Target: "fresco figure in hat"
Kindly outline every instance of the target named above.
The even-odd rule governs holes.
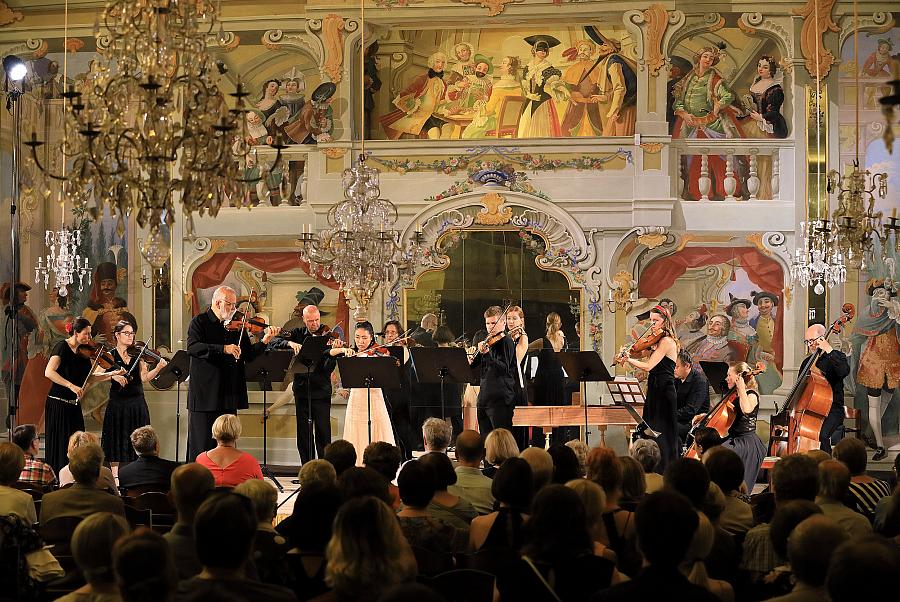
[[[395,140],[403,136],[421,138],[438,139],[441,135],[441,128],[446,122],[434,114],[445,101],[446,93],[446,85],[444,77],[447,60],[444,52],[436,52],[429,56],[427,63],[429,70],[413,79],[407,87],[397,95],[393,102],[396,109],[382,117],[380,122],[388,139]]]
[[[499,111],[504,99],[511,97],[519,97],[522,93],[521,81],[518,74],[521,63],[519,57],[507,56],[500,61],[497,67],[500,77],[493,85],[488,99],[478,100],[473,105],[475,113],[471,122],[462,133],[462,139],[482,138],[495,135],[499,117]]]
[[[479,54],[474,57],[475,66],[472,75],[462,78],[453,84],[449,84],[447,88],[447,98],[449,102],[447,108],[449,113],[471,112],[477,102],[487,102],[491,95],[494,80],[490,77],[494,69],[492,61],[487,57]]]
[[[753,291],[751,295],[754,304],[757,308],[759,313],[750,320],[750,325],[756,330],[756,339],[750,349],[749,363],[755,363],[762,360],[766,365],[766,371],[756,376],[761,394],[771,394],[782,384],[783,378],[780,370],[776,363],[775,337],[776,333],[776,309],[780,303],[777,294],[765,291],[759,292]]]
[[[562,72],[548,60],[550,49],[559,45],[560,41],[553,36],[545,35],[532,35],[524,39],[532,47],[531,51],[533,58],[526,66],[522,87],[527,102],[521,115],[517,134],[518,138],[563,137],[563,133],[555,102],[566,100],[569,96],[568,88],[562,78]]]
[[[2,370],[3,384],[8,396],[10,387],[14,382],[14,394],[17,401],[28,362],[28,347],[30,337],[34,332],[36,337],[40,336],[37,317],[31,309],[26,305],[28,292],[32,287],[24,282],[17,282],[14,287],[14,295],[10,294],[10,282],[4,282],[0,288],[0,298],[4,306],[3,337],[2,351],[3,357]]]
[[[326,82],[319,85],[313,92],[309,102],[302,107],[296,119],[284,126],[284,132],[293,142],[301,144],[315,144],[319,142],[330,142],[334,127],[334,120],[332,104],[337,85],[332,82]]]
[[[748,346],[756,340],[756,331],[750,324],[749,314],[752,303],[750,299],[744,298],[738,298],[729,292],[729,303],[726,307],[725,313],[731,318],[731,328],[729,334],[729,339]],[[746,358],[740,358],[742,362]]]

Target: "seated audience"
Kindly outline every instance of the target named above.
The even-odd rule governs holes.
[[[773,569],[760,580],[747,583],[744,593],[750,592],[752,599],[766,599],[787,594],[791,591],[794,579],[787,555],[787,548],[789,536],[798,525],[809,517],[822,514],[821,509],[814,503],[807,500],[791,500],[778,506],[771,521],[769,531],[769,538],[775,565]]]
[[[553,462],[551,457],[547,451],[541,448],[535,447],[528,447],[519,454],[519,457],[527,461],[531,467],[534,481],[533,482],[535,494],[551,482],[553,471]]]
[[[886,534],[886,527],[888,519],[888,514],[893,511],[894,520],[900,521],[900,513],[896,512],[900,509],[900,480],[898,480],[898,474],[900,474],[900,454],[897,454],[894,459],[892,468],[893,476],[892,480],[894,484],[893,493],[891,497],[885,497],[880,500],[876,506],[875,515],[873,523],[875,532]],[[897,523],[898,534],[900,534],[900,523]],[[893,535],[888,536],[893,538]]]
[[[601,542],[611,548],[617,554],[619,570],[630,576],[636,574],[641,565],[641,558],[636,546],[634,518],[633,513],[621,507],[619,503],[622,491],[623,475],[621,462],[612,449],[597,446],[590,451],[587,458],[587,478],[598,484],[604,491],[606,498],[606,507],[601,517],[604,525]]]
[[[698,512],[699,522],[687,552],[680,568],[682,573],[691,583],[702,587],[713,594],[723,602],[734,602],[735,594],[733,587],[728,581],[711,578],[708,573],[705,562],[712,551],[715,542],[716,534],[714,525],[703,512]]]
[[[845,542],[834,551],[830,560],[826,584],[830,602],[857,602],[861,600],[883,600],[896,595],[897,589],[897,576],[900,571],[900,555],[896,546],[883,538],[874,535]]]
[[[510,431],[506,429],[494,429],[489,433],[485,439],[485,461],[487,466],[483,469],[483,473],[490,478],[493,478],[500,466],[509,458],[517,458],[520,451],[514,437]]]
[[[333,525],[333,534],[326,550],[327,559],[326,582],[332,589],[330,593],[316,598],[316,602],[373,602],[389,589],[399,583],[414,581],[417,571],[416,561],[392,510],[384,503],[372,497],[362,497],[345,503],[338,512]]]
[[[620,506],[625,509],[633,512],[637,505],[646,493],[646,484],[644,471],[642,465],[631,456],[621,456],[619,459],[622,466],[623,475],[622,492],[620,499]]]
[[[574,451],[578,462],[579,470],[579,478],[584,477],[586,470],[585,466],[586,462],[586,457],[589,450],[588,446],[580,439],[573,439],[565,443],[565,445]]]
[[[96,487],[100,474],[103,461],[103,452],[99,445],[95,443],[76,447],[69,455],[69,467],[74,480],[74,486],[45,494],[42,499],[40,518],[41,525],[45,525],[52,519],[63,516],[84,518],[96,512],[107,512],[124,516],[124,504],[120,498]]]
[[[594,482],[583,478],[570,480],[566,486],[573,490],[580,498],[584,507],[588,530],[593,540],[593,553],[598,556],[602,556],[617,564],[617,556],[612,549],[600,542],[603,532],[602,515],[606,507],[606,498],[602,488]],[[621,574],[616,571],[617,576]]]
[[[821,449],[815,449],[806,451],[806,455],[813,459],[817,465],[821,464],[823,461],[827,460],[832,459],[831,453]]]
[[[118,540],[129,533],[130,527],[124,517],[105,512],[97,512],[87,517],[79,523],[72,534],[71,543],[72,556],[87,584],[57,600],[63,602],[113,602],[122,600],[113,568],[112,550]]]
[[[591,602],[627,602],[659,600],[689,600],[693,602],[721,602],[717,597],[705,589],[692,583],[678,570],[685,557],[699,522],[698,514],[687,499],[676,491],[662,490],[649,495],[639,504],[635,512],[637,539],[645,560],[644,568],[629,581],[614,585],[608,589],[597,593],[591,598]]]
[[[470,528],[470,548],[475,550],[486,549],[519,550],[524,543],[523,524],[527,520],[533,493],[533,478],[531,468],[525,460],[513,457],[506,460],[497,472],[493,480],[492,493],[499,505],[498,510],[487,515],[473,518]]]
[[[124,490],[140,487],[148,491],[168,492],[170,485],[171,473],[179,465],[175,462],[159,458],[159,441],[154,428],[148,425],[137,428],[130,435],[131,443],[137,456],[135,461],[119,467],[118,473],[119,489]]]
[[[797,525],[788,537],[787,548],[787,555],[795,582],[789,594],[770,599],[770,602],[818,602],[827,599],[827,592],[824,586],[830,558],[836,548],[848,539],[847,533],[831,520],[823,516],[810,516]]]
[[[441,519],[432,516],[428,509],[436,491],[436,481],[435,470],[420,460],[412,460],[404,465],[398,477],[398,481],[403,507],[397,515],[403,533],[410,545],[439,553],[463,552],[467,549],[468,535],[467,524],[460,528]]]
[[[71,453],[75,448],[86,445],[100,445],[100,441],[97,436],[92,433],[84,431],[77,431],[69,437],[67,452],[67,457],[71,458]],[[96,483],[96,487],[105,490],[114,495],[119,495],[119,491],[114,477],[110,469],[106,466],[102,466],[100,476]],[[64,487],[75,481],[68,464],[59,471],[59,487]]]
[[[194,531],[196,551],[203,569],[198,576],[179,582],[177,600],[207,599],[216,599],[218,592],[223,592],[226,599],[230,596],[245,600],[296,601],[296,597],[290,589],[248,579],[245,572],[252,552],[254,536],[257,530],[257,518],[251,501],[243,496],[225,490],[210,494],[197,510],[194,523]]]
[[[491,492],[492,480],[481,472],[480,467],[485,455],[484,441],[480,434],[473,430],[464,430],[457,436],[456,447],[457,464],[455,471],[457,478],[456,483],[449,486],[448,492],[468,501],[478,513],[484,515],[493,511],[494,499]]]
[[[38,488],[45,487],[51,487],[57,483],[57,478],[51,466],[37,458],[39,451],[39,444],[35,424],[24,424],[16,427],[13,432],[12,442],[21,448],[25,456],[25,465],[18,480],[24,483],[31,484]]]
[[[640,463],[644,471],[645,475],[646,493],[652,493],[663,488],[663,475],[656,472],[661,459],[661,453],[658,445],[653,439],[638,439],[630,446],[629,455]]]
[[[560,444],[553,444],[547,451],[552,460],[553,466],[552,483],[564,485],[574,479],[580,478],[584,475],[575,452],[570,447]]]
[[[332,524],[342,501],[340,492],[336,485],[318,481],[309,484],[301,489],[295,501],[293,514],[286,534],[292,547],[285,557],[288,568],[289,585],[300,600],[307,600],[324,593],[329,589],[325,583],[326,558],[325,553],[326,547],[332,535]],[[289,521],[283,521],[279,526],[283,525]]]
[[[352,443],[343,439],[338,439],[326,445],[324,459],[332,464],[336,472],[337,477],[340,477],[343,472],[355,466],[357,461],[357,453]]]
[[[426,509],[429,516],[443,521],[459,529],[468,530],[470,523],[478,514],[474,507],[467,500],[448,492],[448,487],[456,483],[457,477],[451,462],[447,455],[436,452],[428,452],[419,458],[419,463],[426,468],[431,471],[435,489],[434,494]]]
[[[391,507],[396,510],[400,508],[399,490],[393,482],[396,478],[402,459],[402,455],[399,448],[387,442],[373,442],[363,452],[363,465],[374,470],[384,477],[388,483],[389,492],[392,499]]]
[[[717,430],[709,427],[701,427],[696,430],[694,434],[694,441],[697,445],[701,457],[710,450],[717,446],[721,446],[724,442]]]
[[[339,475],[337,484],[342,494],[344,501],[366,496],[373,496],[391,505],[393,501],[389,491],[389,483],[384,477],[373,469],[364,467],[351,467]]]
[[[337,473],[332,463],[324,459],[312,459],[303,464],[300,469],[298,476],[299,484],[301,489],[313,482],[323,482],[329,484],[336,485],[337,479]]]
[[[113,548],[113,566],[118,586],[123,602],[166,602],[173,598],[177,584],[177,576],[172,556],[165,539],[160,534],[141,526],[131,534],[121,537]]]
[[[211,430],[217,446],[212,450],[202,452],[196,457],[196,462],[208,468],[213,474],[217,487],[234,487],[249,479],[263,479],[261,469],[257,460],[251,455],[238,449],[236,445],[242,431],[242,426],[239,418],[233,414],[225,414],[220,416],[214,421]]]
[[[281,585],[287,585],[287,570],[284,557],[290,547],[286,539],[274,529],[273,523],[276,512],[278,492],[273,485],[264,480],[251,479],[242,483],[235,488],[234,492],[251,500],[256,514],[257,526],[251,558],[255,566],[260,581]]]
[[[826,460],[819,464],[819,490],[815,502],[822,510],[825,515],[833,520],[847,531],[849,536],[856,537],[872,533],[872,525],[863,515],[848,508],[843,502],[849,496],[850,472],[846,465],[838,460]]]
[[[853,509],[865,516],[870,522],[874,520],[875,509],[879,500],[891,495],[891,488],[888,482],[874,478],[866,474],[867,454],[865,445],[861,439],[853,438],[845,438],[835,445],[832,452],[833,457],[847,465],[851,475],[850,492],[850,498],[853,503]]]
[[[163,536],[170,548],[179,580],[187,579],[199,574],[202,569],[195,547],[193,523],[197,510],[206,498],[215,488],[215,481],[211,471],[197,463],[188,463],[175,469],[171,476],[170,496],[177,512],[176,524]]]
[[[741,535],[747,532],[754,525],[752,508],[741,491],[744,487],[744,466],[740,456],[730,448],[725,446],[714,447],[704,458],[703,462],[707,470],[711,482],[718,486],[724,496],[724,507],[717,521],[717,525],[732,535]]]
[[[578,494],[564,485],[552,484],[543,488],[534,498],[533,510],[527,528],[527,542],[522,549],[522,558],[497,576],[497,589],[504,600],[533,600],[548,597],[564,601],[580,601],[611,585],[616,565],[608,559],[594,554],[593,540],[588,530],[584,505]]]
[[[16,489],[15,486],[22,472],[25,462],[25,456],[22,450],[17,444],[3,441],[0,445],[0,516],[12,514],[21,517],[29,526],[37,522],[36,508],[32,497],[29,493]]]
[[[431,417],[426,419],[422,426],[422,430],[424,443],[424,448],[426,452],[438,452],[446,454],[452,439],[452,427],[450,423],[439,418]]]

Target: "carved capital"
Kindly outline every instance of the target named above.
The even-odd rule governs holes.
[[[285,32],[279,29],[265,31],[261,39],[261,43],[270,50],[276,50],[284,48],[293,48],[298,49],[310,55],[315,61],[317,65],[321,66],[323,61],[324,51],[321,43],[317,36],[310,32]],[[311,29],[311,22],[307,25]]]
[[[507,224],[511,221],[513,211],[511,207],[507,207],[500,209],[506,202],[506,198],[495,192],[490,192],[483,195],[480,200],[484,208],[475,215],[475,223],[483,225],[489,225],[493,226]]]
[[[5,26],[20,21],[24,18],[23,13],[11,9],[5,1],[0,0],[0,26]]]
[[[808,0],[802,8],[793,9],[793,14],[803,17],[800,42],[801,52],[805,60],[805,65],[808,72],[813,79],[823,79],[828,75],[835,60],[834,55],[824,47],[824,35],[827,30],[836,33],[841,30],[834,21],[831,15],[836,0]]]
[[[506,5],[510,3],[520,3],[525,1],[523,0],[455,0],[456,2],[460,2],[464,4],[477,4],[484,8],[488,9],[488,16],[496,16],[501,14],[504,10]]]
[[[844,42],[853,35],[855,31],[864,31],[872,33],[883,33],[888,31],[894,27],[896,22],[891,12],[876,11],[870,15],[860,15],[858,21],[858,25],[856,25],[852,14],[843,17],[840,21],[840,34],[839,47],[843,47]]]

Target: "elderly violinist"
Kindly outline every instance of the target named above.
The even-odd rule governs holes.
[[[230,287],[222,286],[214,291],[211,308],[192,319],[188,329],[187,352],[191,358],[188,403],[187,407],[190,412],[187,460],[192,461],[201,453],[215,447],[216,443],[211,437],[212,423],[222,414],[235,414],[238,409],[249,408],[244,368],[244,363],[265,351],[267,345],[280,331],[280,327],[266,327],[262,341],[252,344],[244,327],[236,330],[226,327],[226,322],[230,323],[237,307],[237,292]]]
[[[484,312],[485,324],[488,334],[488,339],[479,343],[476,353],[471,362],[472,370],[480,370],[481,377],[477,406],[479,430],[484,437],[493,429],[502,428],[512,431],[512,419],[517,393],[519,368],[515,341],[506,334],[506,312],[498,306],[491,306]]]

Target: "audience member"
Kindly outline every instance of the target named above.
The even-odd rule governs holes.
[[[817,465],[826,460],[832,459],[832,455],[828,452],[821,449],[814,449],[806,451],[806,455],[813,459]]]
[[[491,492],[492,480],[481,472],[480,467],[485,455],[484,441],[480,434],[473,430],[464,430],[458,435],[456,443],[456,455],[458,464],[455,469],[457,477],[456,483],[448,487],[448,492],[469,501],[478,513],[483,515],[492,512],[495,500]]]
[[[137,457],[136,461],[119,467],[118,473],[119,489],[126,490],[138,487],[153,491],[168,492],[170,485],[171,473],[179,464],[159,457],[159,441],[154,428],[148,425],[137,428],[131,433],[130,440]]]
[[[448,492],[448,487],[456,483],[457,477],[451,462],[447,455],[436,452],[428,452],[419,458],[419,463],[432,473],[435,491],[433,496],[426,509],[429,516],[438,519],[459,529],[468,531],[471,522],[478,514],[471,503],[459,496],[454,495]]]
[[[196,512],[194,523],[194,533],[197,556],[203,568],[199,575],[179,583],[177,600],[193,600],[199,596],[213,598],[213,591],[222,587],[230,594],[244,600],[297,601],[296,597],[291,590],[278,586],[251,580],[246,577],[246,568],[249,562],[257,526],[256,513],[250,500],[241,495],[225,491],[219,491],[209,495]]]
[[[366,496],[373,496],[391,505],[393,501],[390,494],[388,481],[380,474],[373,469],[364,467],[352,467],[339,474],[337,484],[342,494],[344,501]]]
[[[87,444],[73,449],[69,456],[69,468],[75,481],[73,486],[45,494],[42,499],[40,521],[43,526],[53,518],[67,516],[84,518],[96,512],[107,512],[124,516],[124,504],[120,498],[96,487],[103,461],[103,452],[98,444]]]
[[[289,527],[286,534],[292,547],[285,557],[289,570],[290,585],[299,599],[306,600],[325,593],[329,589],[325,583],[325,572],[326,566],[325,551],[332,534],[332,524],[342,501],[340,491],[334,484],[317,481],[302,487],[295,501],[293,514],[289,519],[282,522],[279,527],[288,523]]]
[[[604,491],[606,498],[606,507],[602,515],[604,527],[602,543],[612,549],[617,554],[619,570],[632,577],[641,567],[641,558],[636,546],[636,535],[633,513],[621,507],[619,501],[621,496],[623,480],[623,472],[621,462],[613,450],[603,447],[598,447],[590,450],[587,457],[587,478],[598,484]]]
[[[242,431],[242,426],[239,418],[233,414],[224,414],[215,419],[211,429],[213,438],[216,442],[216,447],[212,450],[202,452],[196,457],[196,462],[208,468],[213,474],[217,487],[233,487],[249,479],[264,479],[259,463],[252,455],[237,448],[237,443]]]
[[[528,447],[519,454],[519,457],[527,461],[531,467],[532,471],[534,490],[535,494],[551,482],[553,471],[553,462],[552,458],[547,451],[542,448],[534,447]]]
[[[25,456],[25,465],[18,480],[39,487],[51,487],[57,483],[57,478],[51,466],[37,458],[39,451],[39,444],[35,424],[24,424],[16,427],[13,432],[12,442],[21,448]]]
[[[723,439],[716,429],[708,427],[701,427],[696,430],[694,434],[694,441],[697,445],[701,457],[710,450],[723,444]]]
[[[523,524],[527,520],[533,494],[533,477],[530,465],[523,459],[514,457],[504,461],[493,480],[492,493],[499,506],[497,511],[473,519],[470,528],[470,548],[477,550],[484,549],[519,550],[524,542]],[[503,429],[495,429],[492,433]]]
[[[422,431],[424,443],[424,448],[426,452],[435,452],[446,453],[452,439],[452,427],[450,423],[439,418],[431,417],[425,420],[422,426]]]
[[[645,567],[630,581],[618,584],[596,594],[590,599],[594,602],[633,602],[637,600],[689,600],[693,602],[720,602],[717,597],[702,587],[692,584],[678,569],[686,554],[699,522],[698,514],[687,499],[679,493],[663,490],[649,495],[639,504],[635,514],[638,543],[645,559]]]
[[[400,448],[383,441],[370,443],[363,452],[363,465],[376,471],[387,480],[389,492],[392,500],[391,507],[396,510],[400,508],[399,490],[393,482],[396,478],[402,459]]]
[[[332,464],[335,469],[337,477],[340,477],[343,472],[355,466],[357,461],[357,453],[352,443],[343,439],[338,439],[326,445],[324,459]]]
[[[74,449],[86,445],[100,445],[100,441],[97,436],[90,432],[82,431],[77,431],[69,437],[67,449],[67,457],[71,458],[71,454]],[[103,489],[114,495],[119,495],[119,493],[114,476],[109,468],[105,466],[101,466],[101,472],[95,486],[100,489]],[[69,465],[65,465],[59,472],[59,487],[63,487],[75,482]]]
[[[486,476],[493,478],[501,465],[509,458],[515,458],[519,456],[519,449],[514,437],[508,429],[493,429],[485,438],[485,458],[487,466],[483,471]]]
[[[843,543],[831,555],[826,583],[826,588],[831,602],[857,602],[861,600],[881,600],[897,592],[897,576],[900,571],[900,555],[896,546],[880,537],[873,535]]]
[[[606,507],[606,496],[601,487],[594,482],[583,478],[579,478],[568,481],[565,485],[577,493],[584,507],[588,530],[594,542],[593,547],[595,555],[602,556],[616,563],[618,559],[614,551],[600,541],[603,537],[603,528],[602,515]]]
[[[323,482],[329,484],[336,485],[337,479],[337,473],[333,464],[327,460],[323,459],[312,459],[302,465],[298,474],[299,485],[301,489],[309,485],[313,482]]]
[[[639,462],[643,468],[645,475],[646,493],[652,493],[663,488],[663,479],[662,475],[656,472],[661,459],[661,453],[658,445],[654,440],[641,438],[634,441],[629,450],[629,455]]]
[[[36,510],[32,496],[28,493],[14,488],[25,465],[25,456],[22,450],[17,444],[3,441],[0,445],[0,516],[11,514],[17,515],[29,525],[34,524],[37,520]]]
[[[719,527],[734,535],[742,535],[753,527],[753,510],[742,492],[744,481],[744,466],[740,456],[730,448],[725,446],[719,446],[714,448],[705,456],[703,461],[712,483],[716,484],[724,495],[724,508],[717,521]]]
[[[286,539],[274,529],[273,523],[276,513],[278,492],[273,485],[264,480],[251,479],[236,486],[234,492],[244,496],[251,500],[256,514],[257,526],[251,558],[255,566],[260,581],[280,585],[287,585],[287,567],[284,558],[290,547]]]
[[[892,497],[883,497],[876,505],[875,515],[873,525],[876,533],[886,534],[888,515],[892,514],[896,523],[897,534],[888,536],[891,537],[900,534],[900,480],[898,480],[898,473],[900,473],[900,454],[896,454],[894,458],[892,469],[893,474],[892,481],[894,485]]]
[[[865,445],[861,439],[853,438],[845,438],[835,445],[832,452],[833,457],[847,465],[851,475],[851,482],[849,487],[850,495],[855,510],[863,515],[871,522],[874,518],[875,508],[879,500],[892,494],[889,483],[883,480],[876,479],[866,474],[867,460],[867,454]]]
[[[398,481],[403,507],[397,515],[402,532],[411,546],[424,549],[441,554],[449,554],[453,552],[463,552],[467,549],[468,535],[467,525],[459,528],[439,518],[433,517],[428,510],[436,491],[436,471],[421,460],[413,460],[406,463],[401,470]]]
[[[560,444],[554,444],[547,450],[552,460],[553,466],[552,483],[564,485],[571,480],[579,478],[583,476],[576,454],[570,447]]]
[[[149,529],[142,527],[120,538],[113,548],[113,564],[120,593],[124,602],[166,602],[173,598],[177,584],[177,576],[169,546],[161,535]]]
[[[586,474],[586,459],[589,448],[581,439],[572,439],[564,444],[575,452],[579,468],[579,473],[578,477],[581,478]]]
[[[866,535],[872,533],[872,525],[863,515],[848,508],[843,502],[849,494],[850,474],[848,467],[843,463],[837,460],[826,460],[819,464],[819,490],[815,502],[822,510],[825,515],[833,520],[847,531],[849,536],[854,537]]]
[[[812,516],[822,514],[821,509],[813,502],[799,499],[781,503],[777,507],[771,522],[769,532],[770,549],[773,557],[774,568],[760,580],[745,582],[744,594],[750,593],[752,599],[766,599],[787,594],[791,591],[793,582],[792,570],[788,560],[787,552],[788,538],[798,524]],[[744,577],[751,576],[745,573]]]
[[[795,527],[788,538],[787,553],[795,583],[791,591],[783,596],[772,598],[769,602],[819,602],[827,599],[827,592],[824,586],[830,558],[836,548],[847,540],[847,533],[830,519],[824,516],[812,516],[805,519]]]
[[[335,518],[332,537],[327,547],[326,583],[332,588],[332,592],[316,599],[317,601],[352,602],[366,602],[375,601],[390,588],[402,582],[414,581],[417,571],[417,564],[392,510],[379,500],[370,496],[345,502]],[[400,480],[404,476],[401,469]]]
[[[57,600],[63,602],[113,602],[122,600],[113,568],[112,550],[116,541],[129,533],[130,527],[124,517],[106,512],[97,512],[87,517],[79,523],[72,534],[71,543],[72,556],[87,584]]]
[[[711,578],[708,573],[705,562],[712,551],[715,543],[716,534],[714,525],[704,513],[698,512],[698,525],[680,568],[682,573],[691,583],[702,587],[714,595],[722,602],[734,602],[735,594],[733,587],[728,581]]]
[[[620,506],[629,511],[633,512],[637,505],[646,493],[646,484],[644,471],[642,465],[631,456],[620,456],[619,459],[622,466],[623,477],[622,488],[622,494],[620,498]]]
[[[187,579],[199,574],[202,569],[196,550],[193,524],[197,510],[206,498],[215,488],[215,481],[211,471],[197,463],[188,463],[175,469],[171,475],[170,496],[176,509],[177,515],[176,523],[164,537],[170,548],[179,580]]]

